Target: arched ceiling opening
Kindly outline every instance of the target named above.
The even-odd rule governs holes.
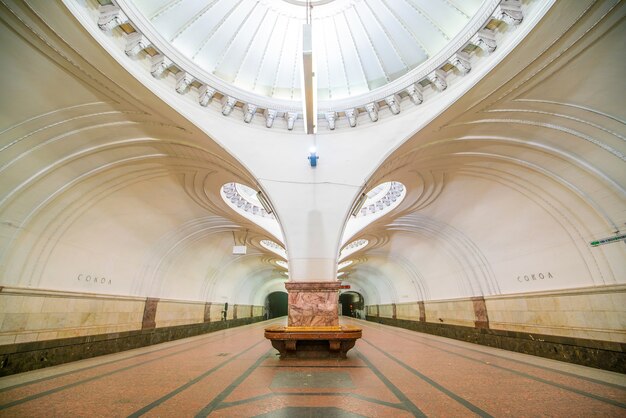
[[[395,181],[389,181],[380,184],[360,196],[360,197],[352,211],[351,215],[347,222],[343,233],[342,244],[346,243],[352,237],[368,225],[390,213],[400,205],[406,195],[406,188],[402,183]]]
[[[268,206],[261,201],[259,196],[260,192],[240,183],[230,182],[222,186],[220,190],[221,197],[231,209],[279,239],[282,243],[283,239],[280,225],[272,211]]]

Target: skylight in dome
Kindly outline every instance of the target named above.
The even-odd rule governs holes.
[[[245,185],[233,182],[225,184],[222,188],[222,196],[227,203],[236,210],[240,212],[246,212],[252,215],[267,218],[274,219],[273,214],[267,212],[263,207],[258,199],[256,191]]]
[[[262,246],[268,250],[286,259],[287,255],[286,251],[284,247],[270,240],[261,240],[260,242],[261,246]]]
[[[242,216],[255,223],[263,228],[281,241],[283,240],[282,233],[280,226],[273,214],[268,212],[259,200],[257,191],[245,185],[239,183],[231,182],[223,185],[220,190],[220,195],[229,207]]]
[[[369,224],[387,214],[399,206],[406,196],[407,191],[405,186],[399,182],[392,181],[380,184],[366,193],[366,199],[362,206],[355,216],[351,216],[347,223],[343,236],[342,242],[346,242]]]
[[[340,262],[338,265],[338,270],[340,270],[354,263],[353,262],[352,260],[345,260],[347,261]]]
[[[340,253],[339,260],[341,260],[354,253],[366,247],[369,242],[367,239],[361,239],[354,241],[343,248]]]
[[[368,199],[373,199],[383,191],[389,188],[391,184],[391,182],[386,182],[388,183],[383,183],[374,188],[367,193],[366,194]]]
[[[222,93],[241,99],[242,92],[252,98],[269,98],[292,105],[301,99],[300,80],[291,69],[301,54],[300,42],[306,7],[306,0],[217,0],[207,1],[135,0],[116,0],[128,16],[134,17],[132,24],[149,38],[154,47],[170,59],[175,56],[175,64],[203,83],[218,89]],[[385,85],[416,69],[451,48],[449,55],[457,51],[456,45],[475,15],[479,16],[492,6],[490,2],[481,0],[450,1],[446,0],[409,1],[403,0],[312,0],[313,41],[318,65],[320,99],[328,101],[360,96]]]
[[[357,216],[369,216],[378,213],[385,213],[396,207],[402,200],[405,194],[405,188],[403,184],[399,182],[387,182],[377,186],[367,193],[366,194],[367,198]]]

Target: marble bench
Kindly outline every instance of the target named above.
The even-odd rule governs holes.
[[[346,325],[329,327],[316,327],[272,326],[265,329],[265,337],[271,341],[273,347],[279,351],[281,358],[346,358],[348,351],[354,347],[356,340],[362,336],[362,330],[358,327]]]

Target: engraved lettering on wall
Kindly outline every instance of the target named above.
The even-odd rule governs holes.
[[[522,275],[517,276],[517,281],[521,283],[527,282],[540,281],[548,279],[552,279],[555,277],[552,273],[548,271],[549,272],[530,273]]]
[[[87,283],[85,284],[102,285],[110,285],[112,284],[112,280],[107,278],[103,276],[91,275],[93,274],[80,273],[77,277],[77,281]]]

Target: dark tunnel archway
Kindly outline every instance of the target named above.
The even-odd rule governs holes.
[[[288,312],[288,293],[281,291],[277,291],[269,294],[266,299],[267,317],[268,319],[277,318],[282,316],[286,316]]]
[[[354,291],[351,291],[343,293],[339,296],[339,302],[341,305],[341,315],[358,318],[364,318],[364,312],[365,304],[363,296],[359,293]]]

